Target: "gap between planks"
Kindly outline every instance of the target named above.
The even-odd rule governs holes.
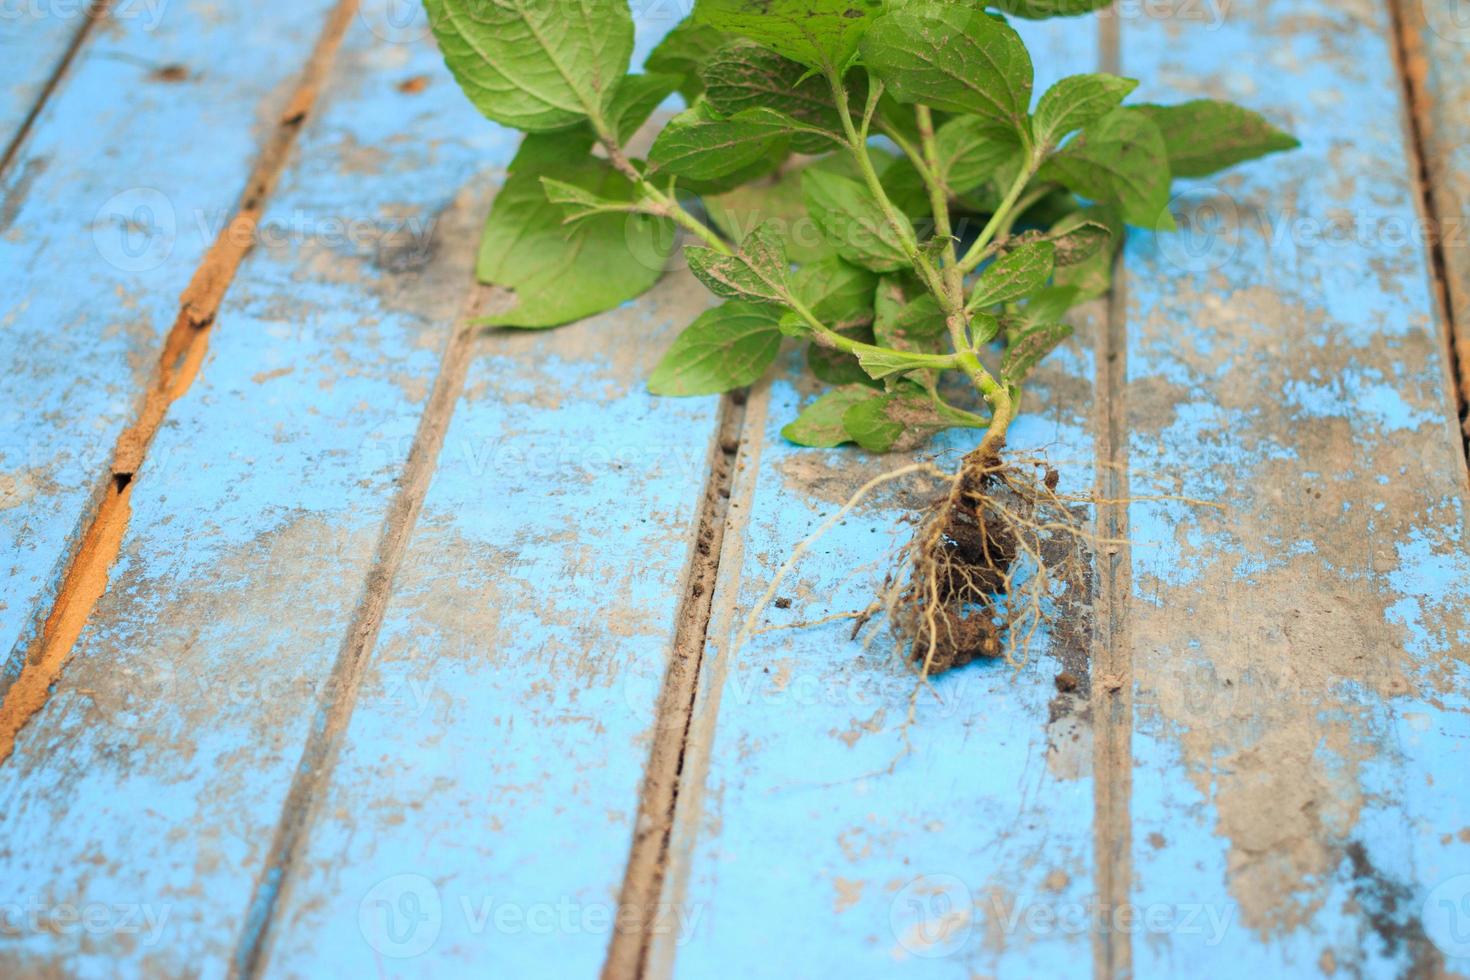
[[[1131,490],[1128,472],[1126,264],[1122,248],[1116,255],[1104,326],[1098,333],[1095,347],[1097,414],[1096,454],[1097,530],[1100,548],[1092,649],[1092,714],[1094,722],[1094,851],[1097,903],[1110,914],[1102,921],[1112,922],[1112,911],[1128,906],[1132,877],[1131,793],[1132,789],[1133,663],[1127,616],[1131,591],[1131,556],[1128,499]],[[1131,931],[1098,927],[1092,935],[1095,978],[1124,978],[1132,976]],[[1099,17],[1099,65],[1102,72],[1121,73],[1121,22],[1117,14]]]
[[[0,177],[8,172],[14,160],[37,120],[69,69],[97,22],[106,16],[111,6],[111,0],[99,0],[89,4],[79,26],[40,90],[33,104],[17,128],[11,140],[0,153]]]
[[[1431,116],[1427,84],[1428,56],[1419,23],[1405,7],[1405,0],[1385,0],[1393,32],[1392,45],[1396,70],[1402,87],[1403,111],[1410,158],[1409,167],[1417,193],[1416,207],[1428,231],[1425,240],[1434,299],[1440,314],[1441,343],[1447,371],[1447,387],[1453,402],[1450,407],[1459,432],[1461,455],[1470,461],[1470,334],[1470,325],[1457,322],[1450,267],[1445,251],[1446,217],[1456,220],[1453,197],[1437,190],[1430,154]],[[1421,5],[1411,5],[1422,14]]]
[[[260,974],[277,912],[310,829],[324,787],[330,781],[392,593],[393,585],[431,483],[455,408],[463,391],[478,331],[471,323],[500,292],[492,287],[475,285],[454,325],[389,508],[361,596],[328,677],[322,702],[292,779],[263,868],[258,875],[231,966],[231,978],[253,978]]]
[[[171,404],[188,391],[204,360],[217,311],[243,259],[251,249],[264,204],[273,189],[357,9],[358,0],[342,0],[331,12],[286,106],[250,171],[231,221],[221,230],[182,294],[176,320],[165,339],[157,367],[132,424],[119,435],[98,501],[69,563],[51,610],[17,677],[0,701],[0,766],[12,755],[18,733],[46,704],[52,686],[65,667],[93,609],[106,590],[110,570],[119,553],[130,518],[130,497],[146,453]],[[92,13],[41,97],[48,97],[80,45],[87,28],[100,14]],[[40,110],[39,102],[20,132],[22,136]],[[21,143],[19,137],[6,157],[7,164]]]
[[[684,579],[673,645],[655,717],[654,737],[644,774],[631,847],[618,900],[618,929],[614,929],[602,973],[603,980],[625,980],[645,976],[668,867],[680,790],[683,785],[701,672],[726,531],[739,447],[744,434],[748,390],[722,396],[717,432],[709,450],[708,469],[690,563]]]

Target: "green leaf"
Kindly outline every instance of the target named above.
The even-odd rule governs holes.
[[[1115,207],[1104,205],[1085,209],[1064,217],[1053,226],[1050,234],[1062,236],[1056,239],[1060,256],[1061,242],[1070,234],[1068,229],[1080,228],[1082,224],[1100,224],[1108,229],[1109,237],[1104,246],[1090,256],[1078,262],[1063,264],[1059,262],[1054,277],[1056,286],[1071,286],[1078,290],[1077,303],[1105,294],[1111,286],[1112,270],[1115,255],[1122,239],[1123,227]]]
[[[944,123],[936,132],[936,147],[940,163],[941,179],[953,194],[960,195],[970,192],[994,176],[1001,169],[1024,151],[1014,130],[989,120],[974,116],[957,116]]]
[[[730,39],[726,34],[710,26],[696,22],[692,16],[684,19],[654,48],[645,61],[646,71],[672,75],[679,79],[678,90],[688,103],[692,104],[703,91],[702,70],[710,55],[728,43]]]
[[[1114,0],[988,0],[989,5],[1026,19],[1043,19],[1061,16],[1075,16],[1093,12],[1107,7]]]
[[[1113,233],[1107,224],[1087,218],[1086,212],[1080,211],[1063,217],[1047,234],[1046,239],[1055,246],[1055,263],[1058,268],[1079,264],[1086,261],[1107,248],[1113,237]]]
[[[715,53],[704,68],[703,77],[707,100],[720,113],[731,115],[753,108],[771,109],[822,132],[801,132],[793,134],[792,147],[796,152],[810,154],[831,150],[836,142],[842,142],[842,125],[828,85],[820,76],[813,75],[801,64],[749,41],[736,41]]]
[[[694,13],[696,20],[726,32],[754,40],[783,56],[814,68],[843,69],[854,56],[859,38],[871,19],[883,11],[883,0],[697,0]]]
[[[792,281],[793,294],[822,322],[833,329],[842,330],[859,324],[870,325],[874,314],[873,305],[878,279],[870,270],[852,264],[834,255],[799,268]]]
[[[672,223],[640,214],[609,213],[593,215],[571,226],[563,225],[563,207],[548,200],[541,181],[544,177],[571,193],[571,188],[604,202],[632,201],[636,189],[606,162],[586,157],[586,147],[581,134],[528,137],[513,163],[507,181],[496,196],[482,238],[477,265],[478,279],[514,291],[518,301],[512,309],[485,317],[480,323],[533,328],[556,326],[609,309],[643,293],[658,280],[675,243]]]
[[[853,440],[842,422],[848,408],[873,397],[872,389],[857,385],[849,385],[826,392],[802,410],[796,419],[782,428],[782,436],[797,445],[821,448],[830,448]]]
[[[882,387],[868,375],[854,354],[813,342],[806,345],[806,366],[816,378],[829,384],[840,385],[858,384],[875,387]],[[841,335],[855,341],[871,344],[874,340],[871,326],[863,325],[836,331]]]
[[[1052,351],[1072,334],[1074,328],[1064,323],[1051,323],[1040,325],[1011,336],[1002,364],[1002,380],[1009,385],[1017,385],[1023,382],[1039,361]]]
[[[900,102],[926,104],[943,111],[973,114],[1025,132],[1032,88],[1032,65],[1024,44],[1014,30],[1002,20],[973,6],[928,1],[906,5],[876,19],[860,43],[864,63],[884,81]]]
[[[861,367],[868,375],[876,380],[896,374],[919,370],[943,370],[953,366],[953,358],[948,355],[918,353],[897,351],[879,347],[872,349],[862,349],[857,352],[857,359]]]
[[[916,447],[949,424],[939,417],[929,396],[916,385],[902,383],[895,392],[874,396],[850,406],[843,414],[843,428],[864,450],[880,453]]]
[[[662,74],[633,74],[625,77],[618,86],[608,107],[607,114],[610,129],[616,139],[621,143],[630,139],[656,109],[675,89],[678,82],[677,76]]]
[[[698,180],[710,180],[726,176],[766,158],[775,148],[784,144],[794,123],[786,117],[767,109],[747,110],[729,118],[722,117],[704,101],[672,118],[656,138],[648,155],[650,173],[660,170]]]
[[[1014,326],[1008,323],[1008,329],[1018,328],[1022,331],[1041,325],[1058,321],[1078,301],[1079,291],[1076,286],[1052,286],[1038,291],[1029,298],[1017,315],[1017,322]]]
[[[1086,128],[1046,162],[1041,171],[1042,178],[1056,180],[1082,196],[1100,202],[1118,202],[1124,221],[1137,226],[1171,230],[1175,227],[1166,207],[1169,198],[1170,170],[1163,139],[1158,127],[1147,115],[1134,108],[1118,108]]]
[[[705,312],[680,334],[653,372],[648,387],[653,394],[687,396],[719,393],[751,384],[759,379],[778,355],[782,337],[777,325],[780,314],[779,308],[761,304],[733,301]]]
[[[845,177],[809,167],[802,175],[802,188],[808,212],[822,231],[828,242],[844,259],[878,272],[893,271],[908,266],[909,260],[897,232],[888,222],[882,210],[865,185]]]
[[[1010,251],[987,266],[978,281],[965,308],[972,311],[997,304],[1017,300],[1042,287],[1054,270],[1055,246],[1049,241],[1037,241],[1024,244]]]
[[[437,0],[424,0],[430,23],[449,69],[473,104],[491,120],[533,133],[567,127],[586,117],[604,123],[606,108],[628,67],[634,41],[633,20],[624,0]]]
[[[616,213],[621,214],[637,213],[639,209],[637,202],[630,197],[622,199],[604,197],[581,186],[543,175],[541,181],[547,200],[562,209],[564,224],[583,220],[602,214]]]
[[[774,228],[763,224],[752,231],[745,239],[738,254],[726,255],[704,246],[689,246],[684,250],[691,272],[718,296],[731,299],[744,299],[785,304],[789,300],[788,263],[779,234]]]
[[[1093,123],[1119,106],[1124,98],[1136,88],[1138,81],[1109,74],[1098,73],[1067,76],[1051,86],[1039,99],[1033,122],[1033,129],[1037,143],[1047,149],[1057,146],[1069,134]]]
[[[1181,177],[1197,177],[1209,175],[1233,165],[1272,153],[1299,148],[1299,141],[1270,123],[1257,113],[1229,102],[1210,100],[1196,100],[1173,106],[1144,105],[1136,107],[1155,122],[1161,132],[1173,175]]]
[[[933,294],[923,287],[906,285],[898,276],[884,276],[876,292],[874,335],[878,345],[898,350],[928,353],[940,353],[946,348],[948,333],[944,314]]]

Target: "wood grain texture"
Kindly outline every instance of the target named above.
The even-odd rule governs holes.
[[[1451,330],[1462,415],[1470,401],[1470,18],[1463,5],[1445,0],[1400,1],[1398,9],[1404,32],[1404,64],[1416,102],[1414,107],[1424,158],[1423,162],[1438,254]]]
[[[219,315],[207,360],[189,395],[175,403],[139,474],[131,524],[111,583],[49,703],[24,731],[0,778],[4,841],[0,877],[41,906],[122,906],[151,911],[157,928],[138,932],[26,928],[0,946],[4,974],[220,975],[227,971],[297,760],[316,718],[314,707],[362,590],[397,478],[469,280],[474,251],[442,244],[471,241],[483,207],[486,168],[509,158],[515,142],[439,86],[402,86],[405,80],[437,71],[440,59],[431,42],[390,43],[377,38],[365,20],[356,23],[261,228],[260,238]],[[224,25],[220,45],[242,60],[241,31]],[[281,45],[281,20],[274,19],[267,33]]]
[[[1222,504],[1222,509],[1140,501],[1131,507],[1134,587],[1130,616],[1135,690],[1133,829],[1136,976],[1258,976],[1337,971],[1366,976],[1437,976],[1453,970],[1442,953],[1448,912],[1430,900],[1470,870],[1470,755],[1465,482],[1423,243],[1415,239],[1415,189],[1387,10],[1377,5],[1249,0],[1212,25],[1173,14],[1122,22],[1123,71],[1145,80],[1139,97],[1171,102],[1207,94],[1248,103],[1301,138],[1303,148],[1194,183],[1174,202],[1187,230],[1174,237],[1133,236],[1127,249],[1129,446],[1133,492],[1182,494]]]
[[[1092,835],[1093,795],[1085,622],[1069,621],[1067,636],[1043,635],[1019,672],[999,661],[973,665],[940,678],[919,701],[912,752],[887,771],[902,747],[901,731],[916,678],[881,634],[869,650],[848,639],[850,620],[754,636],[732,657],[731,646],[740,624],[790,550],[867,480],[911,460],[903,454],[872,458],[853,449],[809,450],[788,444],[778,432],[810,395],[793,369],[753,392],[686,763],[663,903],[694,926],[655,934],[650,968],[653,976],[856,976],[1085,975],[1091,968],[1090,938],[1085,921],[1058,919],[1086,906],[1093,887]],[[868,605],[883,577],[882,557],[912,529],[894,522],[924,497],[922,482],[881,491],[820,540],[781,590],[790,607],[767,609],[763,625],[793,624]],[[1092,355],[1086,333],[1065,345],[1027,391],[1028,413],[1011,430],[1012,449],[1043,449],[1061,468],[1064,489],[1086,492],[1093,480]],[[1038,89],[1061,75],[1096,67],[1096,23],[1091,18],[1024,27],[1038,67]],[[975,440],[962,432],[941,441],[941,458],[951,462]],[[1064,668],[1079,673],[1080,690],[1060,695],[1053,680]]]
[[[294,75],[308,57],[331,3],[314,0],[264,22],[249,3],[223,4],[209,10],[177,5],[159,11],[158,18],[120,17],[99,24],[13,158],[0,211],[0,341],[11,369],[0,379],[0,685],[7,687],[34,644],[77,544],[108,481],[116,440],[136,414],[193,272],[238,203],[263,137],[284,109]],[[166,80],[156,70],[165,65],[184,66],[185,77]],[[190,135],[208,130],[208,141]]]

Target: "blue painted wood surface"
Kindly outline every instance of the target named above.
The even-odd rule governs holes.
[[[8,368],[0,381],[0,687],[12,678],[38,635],[74,548],[106,483],[118,434],[132,421],[179,309],[179,297],[242,193],[258,149],[262,127],[273,125],[290,93],[286,81],[304,64],[331,4],[314,0],[263,20],[254,5],[237,1],[208,9],[168,4],[156,18],[121,16],[98,25],[5,173],[4,207],[0,209],[0,341]],[[183,81],[161,81],[153,73],[174,64],[188,72]]]
[[[322,688],[360,594],[389,499],[470,276],[472,249],[436,247],[439,241],[472,242],[482,204],[469,191],[516,143],[438,85],[416,95],[399,85],[440,65],[432,42],[385,43],[361,20],[354,22],[336,67],[264,220],[260,246],[243,267],[219,315],[207,360],[187,396],[174,404],[137,480],[131,525],[111,582],[48,705],[21,734],[15,754],[0,772],[0,878],[42,903],[125,904],[151,911],[158,929],[94,942],[82,931],[30,931],[0,951],[11,971],[49,969],[85,976],[225,975],[234,949]],[[243,57],[238,30],[225,27],[219,44]]]
[[[680,736],[653,723],[716,426],[716,400],[650,399],[640,383],[658,350],[709,298],[680,271],[636,304],[549,334],[483,333],[336,761],[293,867],[269,868],[266,854],[358,602],[452,325],[467,300],[477,221],[518,137],[482,121],[454,87],[422,29],[383,22],[376,7],[357,21],[265,219],[264,245],[240,270],[195,387],[173,409],[141,472],[122,554],[71,665],[0,771],[0,878],[41,924],[0,934],[0,974],[223,976],[253,929],[251,899],[275,902],[263,975],[593,975],[603,963],[650,741]],[[1134,597],[1127,617],[1134,704],[1128,940],[1136,976],[1453,973],[1454,902],[1468,890],[1464,480],[1423,249],[1392,237],[1416,215],[1384,10],[1256,1],[1121,18],[1123,72],[1148,79],[1142,98],[1230,97],[1260,108],[1303,138],[1303,150],[1190,186],[1174,210],[1204,223],[1169,240],[1136,235],[1127,252],[1128,385],[1119,401],[1094,390],[1093,342],[1109,313],[1097,303],[1031,388],[1011,446],[1045,449],[1073,491],[1092,486],[1096,430],[1109,411],[1126,411],[1133,494],[1190,494],[1229,509],[1141,501],[1131,506]],[[794,362],[751,397],[649,974],[656,976],[1074,976],[1091,972],[1101,877],[1094,833],[1098,783],[1083,636],[1044,636],[1022,669],[983,663],[941,678],[921,700],[911,753],[891,769],[914,676],[886,648],[847,641],[848,622],[759,635],[732,657],[731,638],[784,554],[865,479],[908,460],[790,447],[778,432],[807,396]],[[47,399],[15,419],[78,477],[70,491],[24,498],[26,562],[7,571],[0,623],[22,638],[47,598],[207,235],[179,233],[168,262],[141,272],[97,263],[91,188],[110,191],[118,161],[72,147],[112,146],[183,214],[223,214],[260,136],[239,119],[270,123],[319,25],[324,4],[238,23],[203,17],[94,37],[6,180],[32,172],[0,270],[29,289],[5,326],[49,351],[36,377],[0,382]],[[866,604],[908,495],[885,491],[821,542],[764,618],[780,625]],[[1039,82],[1097,66],[1096,20],[1027,25]],[[211,133],[190,156],[120,135],[126,110],[176,131]],[[225,60],[161,96],[134,77],[211,49]],[[658,6],[639,12],[641,54],[675,19]],[[135,330],[55,330],[112,316],[120,290]],[[38,271],[82,267],[90,288],[58,291]],[[1326,222],[1347,217],[1370,231],[1324,242]],[[1441,93],[1458,77],[1442,53],[1427,75]],[[1058,694],[1059,670],[1079,671],[1082,691]],[[98,928],[63,921],[63,909],[91,910]],[[951,460],[973,440],[952,436],[940,445]]]
[[[0,63],[5,66],[5,77],[0,82],[0,151],[9,146],[36,105],[41,94],[61,63],[74,38],[85,23],[85,4],[53,7],[39,2],[8,5],[0,18]]]
[[[1181,493],[1220,502],[1225,511],[1144,501],[1131,507],[1134,599],[1130,612],[1136,691],[1133,788],[1134,901],[1167,923],[1199,911],[1190,928],[1138,929],[1133,945],[1138,977],[1172,976],[1207,965],[1209,976],[1259,976],[1338,971],[1365,976],[1445,975],[1443,942],[1455,915],[1430,900],[1438,886],[1469,887],[1470,671],[1465,662],[1470,573],[1465,526],[1466,486],[1423,245],[1410,234],[1419,220],[1386,8],[1349,9],[1316,0],[1235,3],[1217,26],[1174,19],[1123,21],[1123,69],[1146,80],[1139,97],[1173,101],[1206,94],[1247,102],[1298,135],[1303,149],[1191,185],[1174,207],[1195,220],[1194,230],[1170,239],[1139,235],[1128,244],[1128,412],[1133,493]]]
[[[1031,907],[1084,906],[1093,888],[1091,742],[1080,713],[1086,701],[1056,691],[1055,675],[1071,666],[1054,637],[1040,635],[1026,665],[1016,670],[997,660],[941,676],[919,702],[911,752],[886,772],[903,749],[902,728],[917,675],[898,661],[885,634],[869,648],[848,639],[852,621],[755,636],[731,656],[734,636],[788,553],[865,481],[910,460],[902,454],[874,458],[847,449],[811,450],[789,445],[778,433],[809,395],[790,372],[753,393],[733,502],[740,505],[727,536],[679,807],[665,903],[697,928],[655,936],[653,976],[855,976],[1083,976],[1090,971],[1091,941],[1086,929],[1027,930]],[[920,498],[886,491],[826,535],[782,587],[790,609],[768,609],[762,624],[797,623],[868,605],[887,571],[881,559],[912,531],[895,523]],[[1093,482],[1092,351],[1081,336],[1068,343],[1028,388],[1027,403],[1035,408],[1010,431],[1013,450],[1044,449],[1063,474],[1062,490],[1086,492]],[[1085,19],[1022,26],[1035,53],[1038,92],[1060,76],[1097,67],[1096,23]],[[974,445],[974,433],[956,433],[940,444],[948,462]]]

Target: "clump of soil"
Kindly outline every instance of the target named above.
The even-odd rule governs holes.
[[[1055,534],[1081,536],[1082,521],[1056,492],[1057,472],[1039,461],[1009,462],[996,449],[968,455],[947,489],[922,516],[917,531],[900,556],[900,572],[885,599],[892,626],[907,645],[908,655],[924,675],[937,674],[982,659],[1004,657],[1011,662],[1046,616],[1047,599],[1055,580],[1080,574],[1080,564],[1069,557],[1058,567],[1045,556],[1058,550],[1044,547]]]

